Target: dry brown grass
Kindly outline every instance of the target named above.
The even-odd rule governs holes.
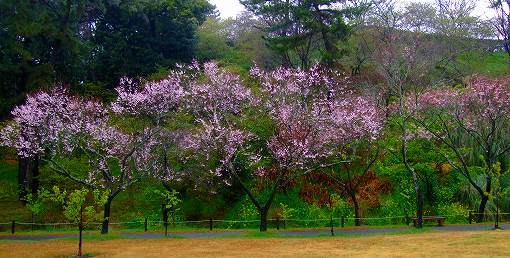
[[[290,238],[232,239],[166,239],[144,240],[126,240],[90,241],[84,243],[84,248],[87,253],[92,253],[96,257],[336,257],[340,256],[345,257],[510,257],[510,231],[482,232],[440,232],[405,235],[385,235],[354,238]],[[0,242],[0,257],[68,257],[74,253],[78,244],[74,241],[54,240],[50,241],[26,242]]]

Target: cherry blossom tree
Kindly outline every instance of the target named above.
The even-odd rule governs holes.
[[[147,157],[150,158],[147,170],[153,177],[160,179],[164,187],[170,190],[169,182],[175,179],[175,171],[171,166],[168,159],[169,153],[179,137],[179,133],[169,128],[169,126],[172,122],[181,105],[182,100],[185,95],[184,87],[194,78],[193,74],[198,71],[197,63],[185,67],[181,66],[175,70],[171,70],[166,78],[156,81],[152,81],[140,83],[128,78],[123,78],[120,84],[116,89],[118,96],[116,100],[112,103],[112,109],[115,114],[123,117],[128,124],[130,129],[140,134],[149,127],[151,130],[151,141],[146,143]]]
[[[139,124],[143,125],[152,129],[152,141],[144,147],[150,152],[150,158],[148,170],[154,178],[160,179],[166,189],[171,190],[171,184],[182,179],[191,179],[197,187],[208,182],[212,179],[216,178],[221,168],[215,169],[214,173],[189,173],[190,171],[203,170],[204,163],[197,168],[189,164],[179,164],[187,167],[178,172],[172,162],[185,162],[191,156],[204,156],[206,161],[213,155],[211,150],[222,150],[222,161],[231,159],[237,144],[245,139],[248,134],[227,123],[227,116],[239,114],[244,102],[253,100],[250,92],[240,85],[240,81],[238,76],[220,69],[215,62],[206,63],[202,66],[195,62],[185,66],[180,66],[176,69],[169,72],[168,76],[162,80],[155,82],[138,83],[125,78],[117,89],[118,97],[112,106],[115,113],[137,122],[129,127],[135,130],[144,129]],[[179,121],[183,117],[190,117],[194,118],[190,121]],[[222,141],[227,144],[221,146]],[[193,153],[186,151],[191,149]],[[211,145],[207,143],[216,143]]]
[[[202,79],[193,81],[187,85],[183,107],[193,118],[193,125],[179,142],[184,149],[191,151],[192,158],[203,160],[200,165],[201,169],[208,168],[207,164],[213,164],[208,172],[200,174],[196,181],[203,180],[208,180],[212,177],[224,177],[225,184],[230,184],[231,175],[228,169],[233,166],[233,162],[236,154],[253,136],[249,131],[239,126],[236,120],[241,119],[244,115],[243,111],[248,108],[253,107],[257,100],[249,89],[242,84],[239,76],[220,67],[214,62],[204,63],[201,71]]]
[[[276,150],[288,150],[297,157],[311,157],[311,160],[295,163],[300,165],[307,164],[314,168],[314,162],[324,162],[324,158],[335,156],[342,161],[342,169],[336,170],[337,166],[325,171],[342,190],[349,193],[353,201],[357,226],[360,218],[359,208],[355,194],[359,185],[352,184],[346,185],[337,176],[344,176],[351,177],[351,169],[354,165],[352,150],[363,142],[372,142],[379,136],[383,126],[384,113],[377,105],[376,100],[361,93],[357,93],[346,87],[348,80],[337,75],[331,75],[331,71],[322,70],[318,65],[311,69],[303,80],[284,76],[285,80],[292,81],[301,80],[300,90],[296,100],[287,94],[293,90],[284,85],[280,88],[281,92],[275,95],[281,95],[295,103],[302,109],[303,105],[320,103],[318,107],[313,107],[311,114],[315,114],[316,119],[308,120],[316,122],[305,124],[299,130],[307,133],[312,128],[318,131],[314,133],[320,137],[305,140],[313,140],[313,143],[325,149],[316,149],[312,146],[302,148],[318,156],[314,156],[309,153],[298,154],[292,148],[288,149],[289,144],[281,144]],[[365,165],[362,174],[366,174],[373,163],[377,159],[377,155],[373,155]],[[296,125],[296,121],[287,121],[281,125]],[[305,117],[297,111],[290,112],[299,117]],[[283,120],[280,113],[276,118],[279,123]],[[271,101],[283,102],[272,96]],[[291,140],[296,140],[295,136],[290,136]],[[333,165],[326,163],[323,167]],[[293,133],[294,129],[286,131]],[[336,174],[330,172],[338,172],[342,175]],[[307,104],[306,99],[311,102]]]
[[[398,132],[398,146],[387,148],[394,155],[401,160],[414,184],[416,203],[417,228],[422,228],[422,223],[424,200],[420,171],[415,168],[415,163],[409,153],[410,128],[412,127],[413,112],[404,104],[409,94],[414,88],[430,84],[428,80],[427,71],[431,71],[437,57],[430,50],[434,48],[428,48],[424,36],[426,27],[422,18],[412,19],[414,10],[425,10],[417,6],[403,9],[398,6],[397,1],[391,0],[381,0],[375,2],[370,17],[373,23],[378,29],[374,31],[374,59],[377,69],[383,77],[383,89],[380,94],[384,96],[385,104],[389,107],[388,111],[392,111],[390,119],[392,132]]]
[[[338,145],[368,134],[377,134],[381,127],[379,123],[373,121],[372,114],[366,108],[362,97],[357,96],[345,87],[346,82],[343,76],[323,69],[317,65],[308,71],[282,68],[269,72],[261,71],[256,65],[251,71],[251,80],[258,82],[260,95],[256,98],[249,88],[245,87],[239,77],[220,68],[215,63],[207,63],[205,67],[206,81],[191,85],[188,102],[190,110],[199,128],[187,138],[184,145],[207,160],[216,159],[218,164],[210,173],[225,177],[225,183],[231,184],[234,179],[240,186],[260,213],[260,231],[267,231],[267,216],[276,194],[280,187],[291,180],[316,170],[337,164],[338,161],[324,162],[337,153]],[[271,120],[271,135],[264,136],[242,126],[241,120],[249,118],[249,114],[254,112]],[[241,167],[237,161],[241,156],[250,161],[251,177],[259,178],[265,181],[265,199],[256,196],[258,192],[245,181],[242,173],[246,168]]]
[[[364,139],[375,140],[379,135],[383,125],[383,114],[376,105],[375,100],[356,92],[348,87],[350,81],[342,75],[316,65],[308,71],[294,70],[277,70],[271,73],[263,73],[253,69],[254,74],[258,74],[267,97],[266,104],[278,130],[269,142],[268,146],[282,177],[291,172],[294,176],[301,176],[315,170],[319,170],[341,163],[345,164],[351,161],[343,159],[345,148],[350,144]]]
[[[152,132],[148,129],[136,134],[125,132],[118,127],[111,124],[111,118],[109,108],[94,100],[86,100],[69,95],[66,89],[59,87],[50,92],[40,92],[28,97],[26,103],[15,108],[13,112],[14,122],[3,129],[1,134],[2,144],[16,149],[19,155],[26,157],[39,156],[53,171],[70,179],[75,182],[91,189],[105,190],[109,192],[107,200],[104,206],[104,219],[101,233],[107,233],[112,202],[117,195],[131,186],[139,180],[147,169],[149,157],[149,153],[144,146],[151,140]],[[75,166],[76,162],[82,163],[84,169],[79,169]]]
[[[361,226],[361,212],[359,202],[360,197],[358,195],[360,188],[366,184],[367,178],[370,174],[371,168],[380,156],[380,148],[374,140],[364,138],[342,146],[340,152],[346,161],[338,168],[334,168],[329,172],[327,174],[332,181],[339,190],[347,195],[351,200],[353,205],[355,226]]]
[[[478,221],[482,220],[486,205],[493,190],[492,183],[496,174],[495,167],[499,160],[510,151],[510,139],[508,138],[510,118],[510,79],[506,77],[494,79],[482,76],[475,76],[468,81],[465,89],[457,89],[446,87],[430,90],[408,100],[409,104],[414,106],[420,112],[416,119],[425,131],[424,136],[438,140],[448,147],[452,152],[443,154],[454,168],[461,173],[480,195],[480,204],[478,208]],[[485,182],[481,184],[474,180],[475,172],[469,166],[478,159],[482,163]],[[470,156],[466,149],[473,153],[480,153],[482,158]]]

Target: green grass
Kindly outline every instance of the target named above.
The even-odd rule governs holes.
[[[0,162],[0,182],[3,182],[16,183],[17,179],[17,170],[18,168],[16,164],[13,164],[3,161],[4,162]]]
[[[220,239],[223,238],[258,239],[275,238],[328,238],[332,237],[347,238],[360,238],[369,236],[388,235],[418,234],[431,232],[430,228],[417,229],[409,228],[408,229],[401,231],[364,234],[363,233],[355,234],[343,234],[341,230],[335,229],[335,235],[331,236],[329,232],[330,231],[312,235],[293,235],[289,236],[277,234],[280,232],[275,230],[270,230],[266,232],[262,232],[251,230],[235,231],[242,233],[239,235],[234,235],[211,237]],[[111,232],[105,235],[101,234],[97,231],[84,231],[83,236],[84,240],[91,241],[91,240],[98,241],[102,241],[118,239],[127,239],[121,235],[124,233],[130,233],[134,234],[139,233],[146,233],[141,231],[129,231],[123,230],[119,231]],[[64,238],[59,238],[59,240],[77,240],[78,234],[76,229],[73,231],[47,232],[43,231],[32,231],[16,232],[16,235],[32,236],[45,235],[64,235]],[[171,236],[167,238],[185,239],[187,237],[179,236]],[[172,231],[168,231],[169,235],[176,233],[182,233],[184,232]],[[165,232],[159,231],[151,231],[147,233],[158,233],[162,234]],[[9,236],[11,233],[0,233],[0,235]],[[310,230],[325,230],[322,228],[318,229],[307,229]],[[45,241],[52,241],[57,239],[51,239],[49,240],[42,240]],[[226,231],[214,231],[217,232],[228,232]]]
[[[30,219],[30,214],[20,201],[18,200],[17,189],[17,171],[18,169],[17,164],[5,161],[0,161],[0,222],[7,222],[13,220],[22,220],[26,221]]]
[[[503,51],[489,53],[485,52],[477,51],[471,51],[459,56],[459,61],[472,73],[481,74],[485,74],[493,76],[500,76],[507,75],[509,71],[509,62],[507,53]]]
[[[74,227],[56,227],[58,228],[50,227],[35,227],[33,231],[29,227],[21,228],[17,224],[16,233],[19,234],[39,234],[56,233],[75,232],[78,230]],[[175,233],[198,232],[196,233],[211,232],[208,227],[174,227],[168,226],[168,232]],[[379,225],[377,226],[365,226],[359,227],[351,226],[347,226],[343,228],[335,226],[335,230],[347,230],[364,229],[368,228],[372,229],[393,228],[410,228],[404,225],[389,225],[385,226]],[[242,229],[232,228],[214,228],[212,232],[247,232],[256,234],[260,233],[257,226],[257,228],[246,228]],[[115,233],[120,233],[143,232],[143,225],[136,228],[130,228],[114,226],[110,226],[110,232]],[[286,230],[296,231],[319,230],[329,230],[329,227],[287,227]],[[155,232],[164,233],[164,226],[159,227],[149,227],[148,232],[155,233]],[[99,232],[99,225],[96,229],[88,228],[87,232]],[[5,233],[10,232],[10,225],[6,225],[4,231]],[[268,232],[277,232],[277,230],[273,227],[268,228]],[[280,228],[282,232],[285,229]]]
[[[16,164],[12,164],[4,161],[5,162],[0,162],[0,201],[13,201],[17,200],[17,169],[18,169]]]
[[[279,231],[272,227],[268,228],[268,232],[261,232],[256,228],[235,229],[223,228],[215,228],[212,232],[206,227],[199,228],[193,227],[169,227],[168,230],[169,234],[176,233],[190,233],[225,232],[242,232],[248,237],[254,237],[274,235]],[[362,229],[402,229],[402,231],[392,232],[390,233],[425,232],[436,226],[435,224],[425,225],[424,229],[416,229],[409,226],[401,225],[391,225],[363,226],[359,227],[351,226],[347,226],[343,228],[335,226],[335,232],[347,231]],[[71,233],[77,233],[77,229],[74,227],[56,228],[51,227],[41,228],[36,227],[33,231],[28,227],[21,229],[18,225],[16,229],[16,234],[25,235],[39,235],[48,234]],[[110,228],[110,234],[135,233],[144,233],[143,227],[133,228],[127,228],[114,226]],[[315,230],[328,231],[324,236],[329,236],[329,227],[287,227],[286,229],[280,228],[280,231],[308,231]],[[148,233],[164,233],[164,226],[159,227],[153,227],[149,228]],[[85,232],[92,234],[99,232],[99,225],[95,228],[88,228]],[[4,227],[3,232],[0,232],[0,235],[6,234],[10,234],[10,225]],[[484,223],[482,224],[493,225],[490,223]],[[348,234],[354,236],[359,234]],[[364,236],[362,233],[358,235]]]

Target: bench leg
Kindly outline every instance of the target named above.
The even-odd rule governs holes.
[[[438,226],[441,227],[443,226],[443,220],[438,220]]]

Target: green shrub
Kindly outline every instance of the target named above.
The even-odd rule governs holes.
[[[468,221],[469,211],[466,207],[459,203],[452,203],[448,204],[444,204],[440,205],[436,208],[437,215],[440,215],[448,217],[447,218],[445,222],[449,224],[454,224],[467,223]]]

